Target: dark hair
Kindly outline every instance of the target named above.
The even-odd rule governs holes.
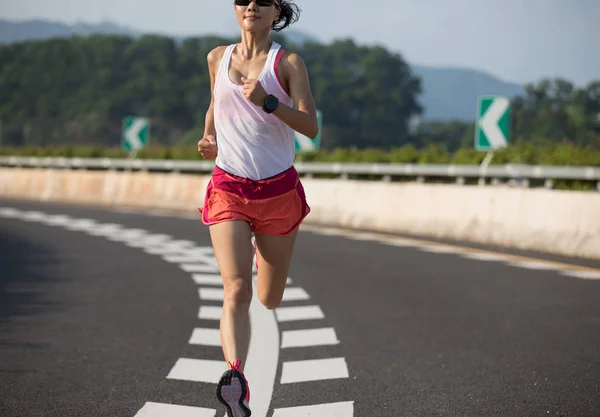
[[[299,18],[300,10],[297,5],[293,3],[293,1],[284,0],[280,0],[280,14],[278,19],[273,23],[272,28],[275,32],[279,32],[293,23],[295,23]]]

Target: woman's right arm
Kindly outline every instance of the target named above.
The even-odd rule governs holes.
[[[210,51],[207,56],[207,60],[210,78],[211,90],[211,101],[205,117],[204,137],[198,142],[198,150],[205,159],[213,159],[217,156],[216,131],[214,123],[214,88],[217,70],[219,66],[225,50],[226,46],[220,46]]]

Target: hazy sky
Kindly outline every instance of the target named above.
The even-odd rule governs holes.
[[[366,2],[354,0],[296,0],[302,11],[301,19],[293,28],[312,34],[326,43],[337,38],[352,36],[358,43],[369,44],[378,43],[402,54],[411,63],[441,66],[457,66],[484,69],[504,79],[520,83],[533,81],[546,76],[562,76],[580,85],[600,76],[600,0],[383,0]],[[230,35],[238,30],[231,0],[0,0],[0,17],[19,20],[41,18],[71,23],[80,21],[97,22],[108,20],[140,30],[180,35],[212,33]]]

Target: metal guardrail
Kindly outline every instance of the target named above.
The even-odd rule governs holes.
[[[317,175],[321,174],[336,175],[346,179],[349,175],[376,175],[388,180],[392,177],[415,177],[423,181],[428,177],[445,178],[455,178],[459,184],[467,178],[488,179],[513,179],[523,181],[538,179],[546,180],[546,186],[551,188],[553,180],[580,180],[597,182],[600,191],[600,167],[540,166],[515,164],[479,166],[475,165],[410,164],[380,163],[334,163],[298,162],[293,165],[301,175]],[[190,172],[209,173],[214,167],[214,161],[175,160],[100,158],[22,157],[4,156],[0,158],[0,166],[11,167],[21,167],[67,169],[114,170],[178,172]]]

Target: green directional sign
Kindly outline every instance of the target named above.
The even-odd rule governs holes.
[[[475,148],[484,151],[490,151],[507,147],[510,139],[510,102],[508,98],[500,96],[480,96],[478,102],[478,109],[475,133]]]
[[[322,126],[323,116],[321,111],[317,109],[317,117],[319,129],[317,136],[313,139],[310,138],[297,132],[296,131],[295,138],[295,147],[296,151],[318,151],[320,148]]]
[[[122,148],[126,151],[131,152],[135,152],[140,150],[147,146],[148,146],[150,138],[150,122],[147,118],[131,117],[127,117],[123,120],[122,139]]]

